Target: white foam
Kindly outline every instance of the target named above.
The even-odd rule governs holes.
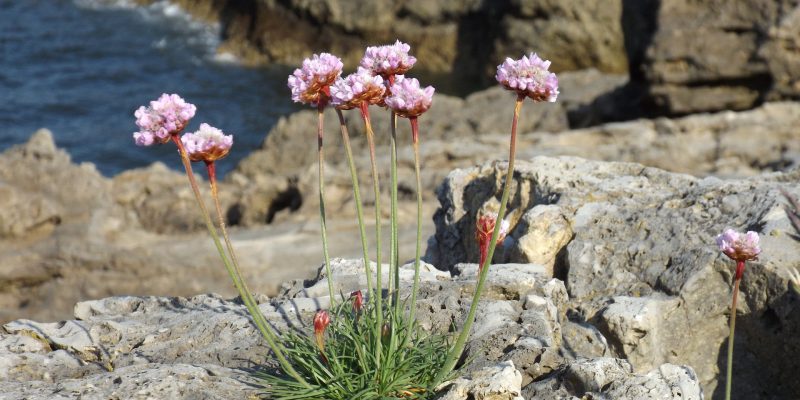
[[[132,0],[73,0],[78,7],[99,10],[125,9],[134,10],[146,21],[153,24],[167,24],[180,27],[185,31],[185,35],[181,35],[177,38],[163,38],[151,44],[155,49],[163,49],[176,40],[182,40],[190,46],[202,48],[201,58],[206,61],[226,63],[238,63],[238,59],[232,53],[224,53],[218,54],[217,49],[220,43],[220,27],[218,23],[209,23],[197,20],[179,6],[166,0],[158,0],[147,6],[139,6]]]

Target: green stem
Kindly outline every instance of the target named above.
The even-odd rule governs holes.
[[[321,102],[318,107],[318,177],[319,199],[319,208],[324,261],[326,270],[330,301],[330,307],[333,308],[335,301],[335,293],[333,287],[333,277],[331,273],[329,253],[328,248],[326,216],[324,196],[324,163],[323,136],[324,106]]]
[[[422,186],[421,182],[418,131],[418,122],[416,117],[410,119],[412,134],[412,143],[414,154],[414,163],[417,197],[417,220],[416,243],[414,267],[414,276],[410,306],[410,326],[414,325],[416,306],[416,300],[418,289],[419,281],[421,250],[421,230],[422,208]]]
[[[396,137],[397,115],[392,111],[390,120],[391,126],[390,144],[391,172],[391,192],[390,196],[391,202],[391,231],[390,242],[391,252],[390,271],[394,271],[394,286],[390,285],[390,296],[394,306],[395,314],[399,313],[400,282],[399,271],[399,254],[398,231],[398,187],[397,164],[397,144]]]
[[[489,268],[501,229],[495,229],[491,239],[488,252],[487,257],[480,269],[478,281],[468,315],[464,325],[453,348],[448,355],[442,367],[433,380],[434,385],[440,383],[453,369],[466,344],[466,340],[469,335],[472,325],[474,321],[479,300],[488,274]],[[516,135],[517,125],[522,104],[525,97],[520,94],[516,100],[512,125],[509,152],[509,158],[506,176],[497,219],[497,223],[501,223],[504,218],[511,185],[513,177],[516,146]]]
[[[247,289],[244,285],[240,275],[228,259],[223,248],[202,197],[189,160],[188,155],[177,133],[171,138],[178,148],[182,162],[197,202],[201,210],[205,223],[229,275],[253,319],[254,323],[265,339],[286,373],[305,386],[310,387],[306,381],[291,365],[286,358],[269,325]]]
[[[375,351],[376,363],[376,367],[380,367],[381,352],[382,354],[381,332],[383,324],[382,283],[381,242],[381,224],[380,201],[380,191],[379,178],[376,159],[374,135],[371,125],[367,103],[363,103],[360,109],[365,126],[370,155],[375,203],[376,257],[377,271],[375,292],[376,310],[376,346]]]
[[[735,327],[737,303],[739,289],[739,285],[741,280],[741,273],[744,269],[744,261],[737,261],[737,269],[734,286],[731,306],[730,329],[728,342],[727,363],[726,383],[725,390],[725,400],[730,400],[732,391],[732,379],[733,357]]]
[[[349,138],[349,134],[342,111],[338,109],[336,109],[339,119],[342,137],[352,181],[355,204],[356,204],[357,216],[360,232],[364,266],[366,274],[368,294],[372,292],[372,281],[370,264],[368,254],[368,247],[365,226],[363,219],[363,207],[360,192],[360,187]]]

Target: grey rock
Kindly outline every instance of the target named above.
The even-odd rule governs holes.
[[[474,372],[467,378],[456,379],[442,396],[437,398],[444,400],[465,400],[469,399],[484,400],[523,400],[520,396],[522,378],[520,372],[514,367],[514,363],[510,361],[505,361],[494,366],[484,368]]]
[[[793,49],[800,39],[796,22],[800,11],[795,1],[780,1],[749,0],[733,3],[710,0],[665,2],[649,1],[623,1],[623,25],[633,79],[648,85],[646,99],[657,112],[675,114],[750,108],[765,100],[796,98],[798,93],[797,74],[800,59]]]
[[[727,336],[727,311],[730,299],[732,265],[714,246],[713,237],[727,227],[758,230],[765,250],[758,262],[751,263],[742,284],[743,300],[740,310],[748,328],[738,328],[736,357],[740,362],[758,365],[759,373],[741,369],[734,375],[738,382],[750,382],[741,389],[746,397],[758,392],[791,397],[799,388],[776,384],[785,371],[794,369],[796,357],[781,353],[777,348],[794,348],[795,337],[778,333],[797,324],[797,315],[786,312],[792,293],[787,291],[787,279],[783,270],[795,264],[800,244],[788,234],[794,231],[782,210],[779,188],[795,193],[798,170],[762,175],[755,178],[729,181],[675,174],[630,163],[602,163],[567,157],[557,158],[540,157],[517,163],[509,205],[517,216],[544,204],[560,207],[574,235],[554,267],[563,274],[569,296],[567,313],[574,322],[596,324],[615,355],[629,359],[635,371],[644,372],[665,363],[692,365],[708,394],[718,390],[717,374],[724,364],[724,346]],[[441,209],[436,213],[437,232],[428,256],[440,267],[456,267],[470,255],[474,232],[474,214],[500,196],[506,163],[492,163],[452,172],[439,190]],[[764,382],[764,371],[777,379],[773,384]],[[590,354],[598,350],[584,349]]]

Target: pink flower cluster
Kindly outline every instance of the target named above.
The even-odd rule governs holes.
[[[310,104],[314,106],[325,105],[329,100],[330,95],[329,88],[341,74],[343,66],[341,59],[328,53],[321,53],[303,61],[301,68],[295,69],[294,73],[288,77],[288,85],[291,90],[293,101],[306,104]]]
[[[412,68],[416,62],[416,58],[409,55],[410,46],[398,40],[393,45],[373,46],[367,48],[365,54],[360,63],[361,67],[368,69],[374,74],[379,75],[386,79],[394,75],[402,75]]]
[[[535,101],[542,101],[555,102],[559,93],[558,88],[558,80],[556,74],[548,71],[551,62],[541,59],[534,52],[528,56],[524,56],[517,61],[507,57],[504,63],[498,66],[496,76],[496,80],[507,89],[515,91],[521,96],[525,96],[529,97]]]
[[[202,123],[198,131],[192,133],[188,133],[182,136],[181,140],[191,161],[200,161],[211,162],[224,157],[229,153],[233,143],[233,139],[232,135],[226,135],[220,130],[205,123]]]
[[[357,72],[340,79],[342,64],[340,59],[325,52],[303,61],[302,68],[296,69],[288,79],[288,85],[292,92],[293,101],[318,105],[326,105],[328,101],[335,107],[341,110],[347,110],[369,105],[385,105],[392,109],[397,115],[414,119],[429,109],[431,105],[434,88],[430,86],[422,89],[416,79],[407,79],[403,76],[416,62],[416,58],[408,54],[411,46],[398,40],[392,45],[367,47]],[[391,88],[386,88],[387,82],[392,82]]]
[[[136,145],[145,146],[149,146],[157,143],[159,144],[168,142],[171,136],[179,134],[185,127],[189,120],[195,115],[196,107],[192,104],[186,102],[181,97],[176,94],[162,94],[160,98],[151,102],[149,107],[140,106],[135,112],[136,123],[140,131],[133,134]]]
[[[364,103],[372,105],[381,102],[386,91],[383,78],[378,75],[373,75],[369,70],[359,67],[357,72],[349,75],[345,78],[337,80],[330,88],[331,98],[331,104],[338,109],[345,110],[353,109],[359,107]]]
[[[749,231],[745,234],[740,233],[732,229],[726,229],[724,232],[716,237],[716,243],[721,251],[732,260],[742,262],[756,259],[761,251],[759,244],[759,235],[755,232]]]
[[[149,107],[140,106],[135,112],[136,124],[142,130],[133,134],[136,145],[143,146],[165,143],[182,132],[191,118],[195,115],[196,109],[195,105],[188,103],[176,94],[164,94],[157,100],[151,101]],[[233,142],[233,135],[226,135],[221,131],[203,122],[199,130],[193,133],[186,133],[180,138],[180,142],[191,161],[199,161],[212,162],[226,156],[229,152]]]
[[[395,82],[390,89],[391,94],[385,99],[386,105],[394,111],[397,115],[408,118],[415,118],[429,109],[432,103],[432,99],[435,89],[431,86],[422,89],[418,80],[414,78],[406,78],[402,75],[398,75]]]

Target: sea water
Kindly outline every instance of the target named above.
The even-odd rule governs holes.
[[[127,0],[0,0],[0,151],[27,140],[35,130],[44,127],[52,130],[57,145],[67,150],[76,162],[93,162],[104,175],[111,176],[126,169],[145,166],[159,160],[176,169],[181,167],[172,144],[147,148],[134,146],[132,134],[136,130],[134,110],[165,93],[178,93],[199,109],[186,131],[195,131],[201,122],[206,122],[234,136],[234,146],[230,156],[217,164],[222,174],[232,169],[238,161],[260,145],[279,117],[300,109],[291,102],[285,78],[292,71],[287,67],[249,68],[238,65],[232,56],[217,53],[219,27],[194,20],[177,7],[163,0],[142,8]]]

